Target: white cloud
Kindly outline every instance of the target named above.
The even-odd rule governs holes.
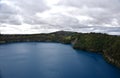
[[[67,30],[81,32],[99,32],[113,34],[120,34],[120,12],[119,7],[120,9],[120,1],[118,0],[28,0],[30,1],[22,0],[0,0],[0,31],[3,33],[26,33],[36,33],[49,32],[59,30]]]

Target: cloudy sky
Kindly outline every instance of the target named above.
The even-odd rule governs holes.
[[[22,34],[41,33],[47,33],[55,31],[63,30],[81,32],[85,33],[88,32],[99,32],[111,34],[120,35],[120,0],[0,0],[0,32],[4,34]]]

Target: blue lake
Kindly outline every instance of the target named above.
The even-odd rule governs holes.
[[[25,42],[21,43],[16,43],[6,44],[0,45],[0,78],[120,78],[120,70],[114,66],[110,64],[106,63],[106,62],[101,55],[94,53],[87,52],[73,49],[71,45],[67,45],[58,43],[48,43],[30,42]]]

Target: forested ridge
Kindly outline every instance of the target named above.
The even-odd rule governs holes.
[[[101,54],[103,55],[106,61],[115,65],[120,68],[120,36],[110,35],[98,33],[82,33],[72,32],[62,31],[58,31],[60,32],[56,32],[47,34],[39,34],[23,35],[6,35],[8,34],[2,35],[1,33],[0,38],[0,44],[15,42],[27,42],[25,41],[30,42],[30,41],[35,42],[56,42],[68,44],[72,44],[73,46],[73,48],[87,51],[100,53]]]

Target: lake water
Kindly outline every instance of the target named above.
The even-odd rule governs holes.
[[[120,70],[114,66],[105,62],[102,56],[98,54],[82,51],[78,50],[74,50],[71,45],[67,45],[58,43],[48,43],[30,42],[25,42],[23,43],[16,43],[6,44],[0,45],[0,78],[120,78]]]

